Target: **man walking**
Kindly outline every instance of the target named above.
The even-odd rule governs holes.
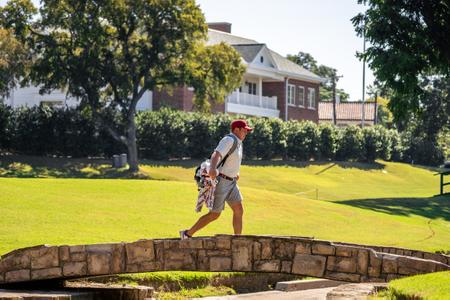
[[[242,158],[243,150],[242,142],[250,131],[254,130],[249,127],[245,120],[234,120],[231,124],[231,134],[224,137],[219,143],[211,157],[209,173],[211,180],[218,180],[214,193],[214,202],[213,207],[210,212],[200,217],[196,223],[189,229],[180,231],[180,235],[181,239],[186,239],[191,237],[198,231],[219,217],[224,208],[226,201],[233,211],[233,222],[234,234],[240,235],[242,232],[242,222],[243,210],[242,201],[243,199],[236,181],[239,179],[239,172]],[[224,164],[218,168],[217,167],[228,154]],[[233,152],[229,153],[235,143],[237,144]]]

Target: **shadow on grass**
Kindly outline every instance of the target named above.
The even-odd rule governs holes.
[[[417,215],[432,219],[436,219],[440,218],[450,222],[450,195],[444,195],[442,196],[437,196],[426,198],[390,198],[368,199],[351,200],[335,202],[335,203],[347,205],[389,214],[404,216]]]
[[[111,167],[111,160],[95,158],[68,158],[48,157],[17,155],[0,155],[0,177],[37,178],[53,177],[56,178],[90,178],[94,179],[103,178],[151,179],[151,175],[141,171],[137,173],[131,173],[126,168],[116,169]],[[303,168],[310,166],[323,166],[323,169],[316,173],[317,176],[336,166],[343,168],[355,168],[364,170],[383,169],[385,165],[378,162],[371,163],[351,162],[330,162],[332,161],[301,162],[285,160],[245,160],[242,164],[250,166],[272,167],[277,166]],[[178,167],[189,169],[196,167],[201,163],[201,160],[191,159],[180,159],[161,161],[148,160],[142,159],[139,164],[154,167]]]

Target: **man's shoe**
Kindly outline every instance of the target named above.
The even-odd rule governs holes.
[[[189,230],[182,230],[178,233],[180,234],[180,239],[183,240],[191,238],[192,237],[188,235],[187,232]]]

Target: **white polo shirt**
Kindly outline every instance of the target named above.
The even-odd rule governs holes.
[[[232,178],[236,177],[239,172],[242,159],[243,151],[243,147],[242,142],[237,136],[233,134],[236,138],[237,142],[237,146],[235,150],[229,156],[223,166],[219,168],[219,172],[227,176]],[[221,154],[222,159],[224,158],[232,147],[234,142],[233,138],[229,136],[225,136],[219,143],[215,150]],[[219,163],[220,165],[220,160]]]

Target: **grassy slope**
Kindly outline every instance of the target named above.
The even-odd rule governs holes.
[[[389,282],[389,289],[386,296],[392,296],[388,298],[401,299],[418,299],[437,300],[450,299],[450,271],[446,272],[441,272],[422,275],[413,276],[406,278],[396,280]]]
[[[390,245],[427,250],[450,250],[450,197],[428,198],[437,192],[437,179],[430,170],[394,163],[381,162],[375,165],[353,164],[318,164],[308,165],[243,166],[240,183],[245,199],[245,233],[311,236],[322,239],[351,242]],[[196,191],[192,178],[194,163],[172,163],[165,165],[149,163],[141,168],[157,180],[77,179],[37,179],[0,178],[0,254],[18,248],[42,243],[59,244],[69,244],[135,240],[140,238],[175,237],[179,229],[190,226],[199,215],[193,212]],[[212,235],[216,233],[232,233],[230,212],[228,208],[221,218],[202,231],[201,235]],[[103,167],[93,166],[84,169],[82,173],[86,177],[96,176]],[[64,168],[57,172],[37,171],[32,168],[23,175],[49,174],[54,173],[64,177]],[[315,200],[315,188],[319,189],[319,200]]]

